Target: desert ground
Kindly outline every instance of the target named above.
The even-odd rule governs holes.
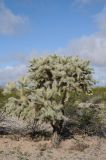
[[[90,137],[85,135],[84,136],[78,135],[76,135],[74,139],[68,139],[64,141],[61,142],[58,148],[53,148],[50,141],[46,141],[42,140],[38,142],[24,137],[18,138],[20,137],[14,136],[8,136],[8,137],[5,135],[0,138],[0,160],[106,160],[106,139],[94,136]]]

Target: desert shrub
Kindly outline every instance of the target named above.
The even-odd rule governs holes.
[[[84,132],[91,133],[92,132],[93,134],[95,129],[96,131],[98,128],[98,124],[99,126],[98,121],[99,121],[98,116],[99,112],[98,114],[98,110],[90,107],[86,108],[83,108],[80,114],[82,114],[80,118],[80,124],[79,122],[81,129],[84,129],[86,131]]]
[[[106,87],[93,87],[92,89],[92,93],[94,94],[88,95],[84,93],[81,93],[80,96],[77,97],[77,99],[81,102],[89,102],[97,104],[101,103],[105,103],[106,101]]]
[[[103,108],[103,105],[99,114],[100,124],[99,122],[100,126],[99,131],[101,135],[104,135],[102,136],[106,137],[106,106],[105,104]]]
[[[8,104],[7,102],[5,106],[6,108],[6,112],[10,114],[11,115],[15,115],[25,120],[34,120],[34,121],[39,123],[40,124],[44,122],[49,123],[50,123],[53,129],[53,142],[55,138],[59,140],[59,136],[61,133],[62,128],[64,121],[67,121],[68,119],[66,108],[70,108],[70,110],[72,109],[69,104],[72,104],[75,95],[77,96],[81,94],[81,93],[90,94],[92,93],[91,88],[94,82],[92,79],[92,69],[88,61],[83,60],[77,57],[63,57],[55,55],[54,55],[43,58],[35,58],[30,61],[29,66],[28,72],[29,72],[28,76],[23,78],[17,82],[12,83],[7,85],[7,86],[4,91],[4,93],[17,93],[17,97],[10,97],[8,100]]]
[[[94,87],[93,90],[94,94],[99,94],[106,93],[106,87],[105,86],[103,87]]]
[[[106,87],[95,87],[93,90],[93,92],[96,98],[97,97],[98,97],[100,104],[102,102],[106,102]]]
[[[5,104],[6,98],[3,94],[3,92],[2,94],[3,90],[4,89],[0,88],[0,109],[2,109],[4,104]]]
[[[2,122],[4,120],[5,116],[5,110],[4,106],[8,99],[9,95],[4,96],[3,93],[3,88],[0,88],[0,122]]]
[[[103,108],[103,106],[95,104],[85,103],[85,106],[83,103],[82,109],[81,107],[77,113],[78,115],[79,124],[78,128],[82,130],[83,132],[88,134],[91,135],[97,135],[102,136],[100,135],[104,136],[105,135],[106,123],[106,117],[105,119],[106,113],[105,108]]]
[[[14,93],[9,93],[8,91],[8,93],[4,95],[3,93],[4,89],[2,86],[0,89],[0,110],[4,109],[5,102],[6,104],[8,100],[10,97],[17,97],[16,93],[12,94]]]

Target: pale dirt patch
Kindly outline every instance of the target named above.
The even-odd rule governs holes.
[[[7,137],[4,137],[0,138],[0,160],[106,160],[106,139],[102,138],[94,137],[90,137],[86,136],[84,137],[76,135],[75,139],[71,139],[67,140],[61,142],[60,146],[57,148],[52,148],[51,143],[50,141],[44,141],[34,142],[34,141],[23,138],[21,138],[18,140],[13,139],[13,140]]]

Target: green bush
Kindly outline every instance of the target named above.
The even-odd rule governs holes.
[[[81,102],[91,102],[97,104],[101,103],[105,103],[106,101],[106,87],[93,87],[92,90],[93,95],[92,93],[90,96],[83,93],[79,94],[81,95],[76,98]]]
[[[82,108],[81,113],[82,114],[79,119],[80,129],[89,134],[96,134],[97,133],[100,126],[100,122],[99,113],[100,113],[98,107],[93,104],[93,105],[90,106],[90,104],[88,108]]]
[[[102,102],[106,102],[106,87],[95,87],[93,90],[93,92],[96,98],[97,96],[99,100],[100,97],[101,101]]]

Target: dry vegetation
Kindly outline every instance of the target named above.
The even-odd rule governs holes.
[[[53,56],[43,60],[41,59],[31,61],[30,70],[31,73],[29,77],[25,77],[17,82],[7,86],[5,89],[1,88],[0,91],[0,160],[50,160],[48,159],[55,160],[106,160],[106,92],[106,87],[96,87],[92,89],[92,72],[88,62],[84,62],[78,58],[74,59],[70,58],[62,58],[57,56]],[[40,74],[44,71],[44,75]],[[91,94],[91,90],[93,90],[93,94]],[[6,94],[2,94],[4,90]],[[54,68],[54,62],[56,63]],[[66,74],[67,76],[67,82],[66,79]],[[72,68],[70,69],[70,64]],[[63,67],[63,70],[60,68]],[[72,75],[71,79],[70,75]]]
[[[19,160],[50,160],[48,159],[57,160],[105,160],[106,158],[106,140],[105,138],[106,134],[106,130],[104,130],[103,134],[98,133],[98,132],[97,128],[95,133],[91,128],[91,125],[86,125],[87,122],[87,118],[91,118],[89,120],[91,120],[92,116],[91,117],[86,114],[85,115],[85,119],[83,119],[83,128],[78,127],[78,125],[75,126],[75,122],[74,121],[74,125],[68,126],[68,131],[66,127],[65,134],[70,130],[70,134],[67,138],[63,138],[60,144],[57,148],[53,148],[51,144],[51,141],[49,137],[51,136],[52,129],[50,126],[46,126],[46,128],[49,131],[46,134],[43,129],[44,128],[45,128],[43,125],[41,129],[42,130],[43,130],[41,134],[37,133],[36,133],[35,137],[31,137],[30,133],[32,130],[31,126],[27,127],[26,123],[23,122],[16,119],[2,119],[0,130],[1,131],[0,142],[0,160],[12,160],[10,159]],[[97,104],[105,107],[106,100],[104,96],[106,92],[104,91],[100,92],[99,94],[99,88],[95,88],[95,92],[91,99],[91,97],[83,97],[83,99],[81,103],[79,108],[85,104],[86,104],[90,103],[96,99],[97,99]],[[103,98],[98,99],[99,96]],[[101,88],[100,88],[101,91],[103,89]],[[94,127],[95,129],[95,125],[94,123]],[[97,95],[97,98],[93,98],[96,97]],[[2,94],[1,97],[3,96]],[[87,126],[88,128],[85,127]]]

